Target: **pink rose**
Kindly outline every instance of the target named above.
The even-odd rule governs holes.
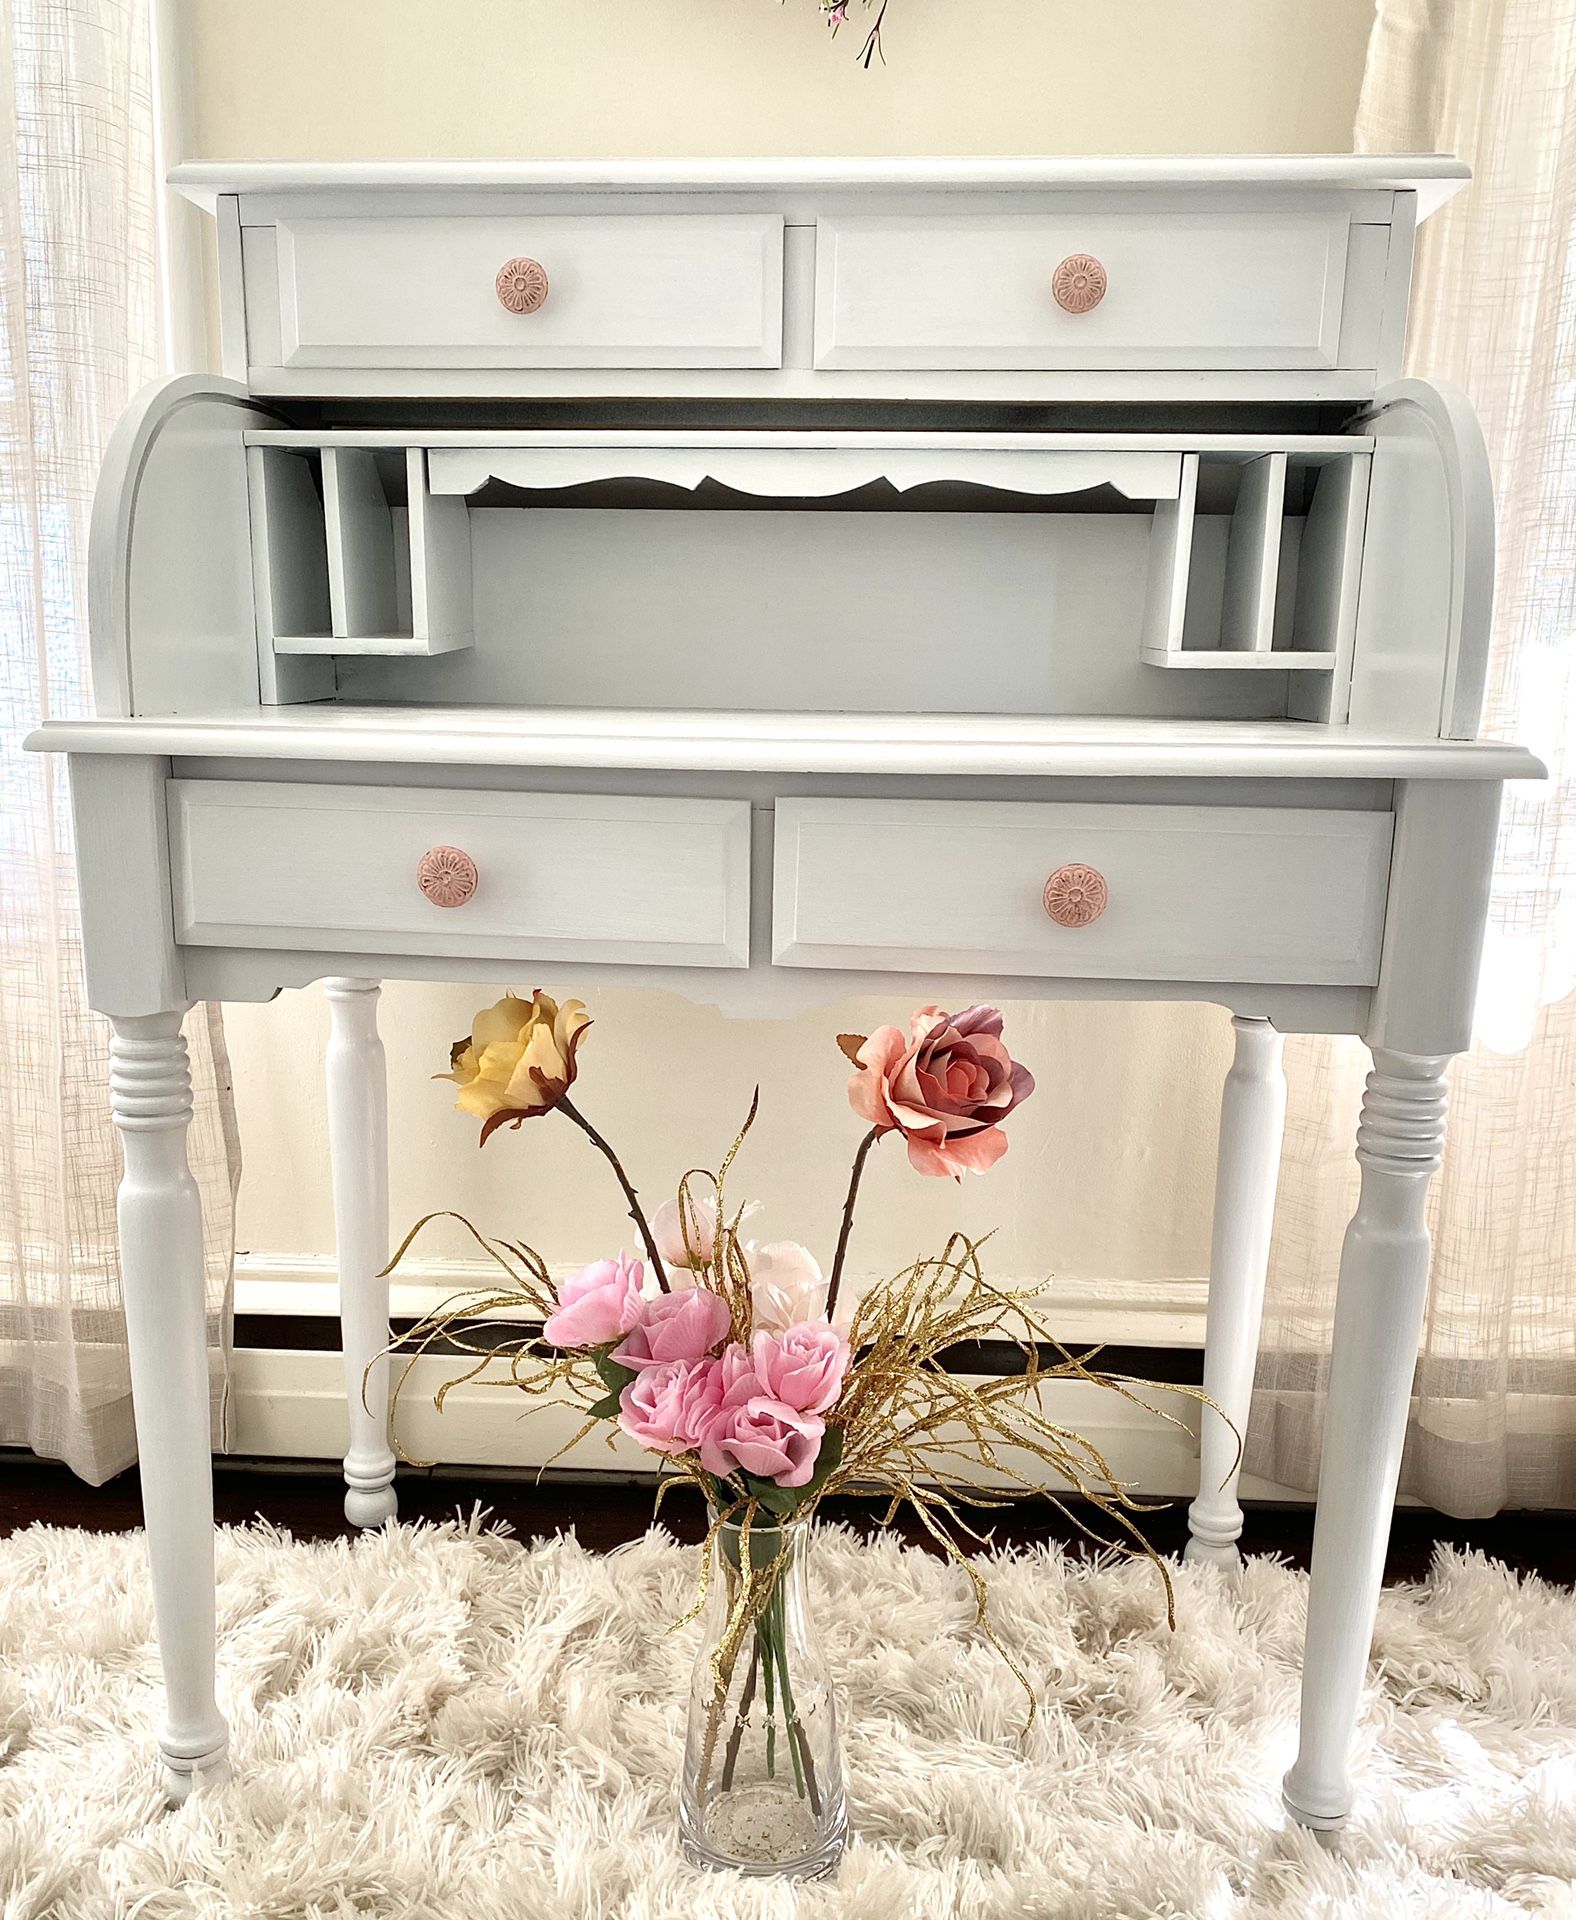
[[[787,1488],[804,1485],[812,1476],[825,1428],[824,1421],[814,1413],[800,1412],[760,1393],[750,1393],[737,1404],[724,1403],[711,1416],[698,1448],[705,1471],[722,1479],[739,1469]]]
[[[678,1361],[700,1360],[728,1335],[732,1319],[727,1303],[712,1290],[700,1286],[659,1296],[642,1303],[639,1318],[612,1356],[616,1361],[637,1371]]]
[[[1007,1150],[1008,1141],[997,1125],[1035,1089],[1030,1072],[1012,1060],[1002,1040],[1002,1016],[996,1008],[974,1005],[953,1016],[931,1005],[915,1012],[908,1039],[894,1026],[882,1026],[866,1038],[840,1035],[839,1044],[857,1066],[847,1089],[853,1110],[880,1130],[903,1132],[912,1166],[921,1173],[960,1179],[965,1171],[984,1172]]]
[[[796,1323],[821,1318],[825,1310],[827,1283],[813,1255],[799,1243],[784,1241],[749,1247],[746,1254],[751,1276],[752,1313],[755,1327],[777,1332]]]
[[[628,1332],[640,1316],[645,1275],[644,1263],[621,1252],[616,1259],[594,1262],[566,1278],[557,1288],[558,1309],[544,1322],[543,1339],[563,1348],[598,1347]]]
[[[648,1366],[621,1392],[618,1422],[623,1431],[643,1446],[664,1454],[679,1454],[696,1448],[722,1400],[723,1385],[719,1361],[708,1358]]]
[[[752,1345],[752,1368],[762,1393],[799,1412],[824,1413],[839,1397],[850,1356],[849,1342],[824,1322],[797,1324],[780,1333],[756,1331]]]

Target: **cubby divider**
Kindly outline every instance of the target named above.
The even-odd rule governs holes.
[[[327,541],[333,638],[337,641],[389,638],[413,638],[409,600],[400,606],[394,517],[376,453],[366,447],[325,447],[322,457],[323,497]]]
[[[319,455],[266,445],[247,448],[248,479],[260,692],[264,704],[290,704],[327,697],[335,691],[332,665],[329,660],[293,659],[288,655],[309,653],[331,636],[329,573],[319,475]]]
[[[1184,455],[1177,498],[1157,501],[1151,527],[1147,608],[1142,657],[1149,664],[1165,665],[1182,650],[1192,559],[1199,459],[1195,452]]]
[[[1286,454],[1274,451],[1248,462],[1243,468],[1228,538],[1219,641],[1223,653],[1269,653],[1272,648],[1285,500]]]

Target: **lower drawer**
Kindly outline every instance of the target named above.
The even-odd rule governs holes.
[[[1370,986],[1377,980],[1392,831],[1390,814],[1258,808],[804,799],[779,801],[775,828],[774,959],[786,965],[1086,978]]]
[[[182,944],[470,957],[740,967],[749,965],[749,803],[641,797],[176,780],[169,787],[175,933]]]

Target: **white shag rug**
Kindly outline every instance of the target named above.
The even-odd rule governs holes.
[[[1021,1751],[1022,1693],[975,1631],[966,1583],[948,1562],[831,1529],[820,1539],[813,1585],[842,1697],[854,1840],[835,1881],[805,1888],[695,1872],[678,1853],[673,1808],[694,1627],[664,1631],[690,1600],[696,1557],[661,1530],[606,1558],[565,1537],[526,1548],[474,1519],[310,1545],[260,1525],[220,1534],[221,1698],[231,1719],[236,1778],[172,1813],[160,1802],[150,1750],[159,1697],[141,1538],[32,1527],[0,1543],[0,1908],[5,1920],[397,1916],[399,1920],[748,1920],[768,1916],[986,1920],[1385,1916],[1576,1916],[1576,1598],[1475,1557],[1440,1551],[1428,1583],[1385,1593],[1360,1746],[1364,1798],[1349,1830],[1328,1848],[1283,1817],[1277,1787],[1292,1750],[1306,1580],[1278,1561],[1253,1559],[1240,1577],[1180,1569],[1178,1632],[1167,1633],[1153,1568],[1082,1563],[1053,1549],[1000,1558],[988,1568],[1000,1630],[1038,1683],[1043,1712]]]

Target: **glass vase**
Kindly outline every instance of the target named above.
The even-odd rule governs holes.
[[[701,1646],[693,1669],[680,1800],[681,1840],[686,1857],[699,1866],[808,1879],[834,1871],[846,1843],[847,1825],[841,1758],[829,1671],[813,1626],[806,1585],[806,1562],[813,1522],[790,1519],[772,1527],[752,1526],[746,1543],[741,1525],[731,1520],[715,1530]],[[746,1584],[746,1557],[764,1591],[758,1616],[731,1645],[727,1626]]]

